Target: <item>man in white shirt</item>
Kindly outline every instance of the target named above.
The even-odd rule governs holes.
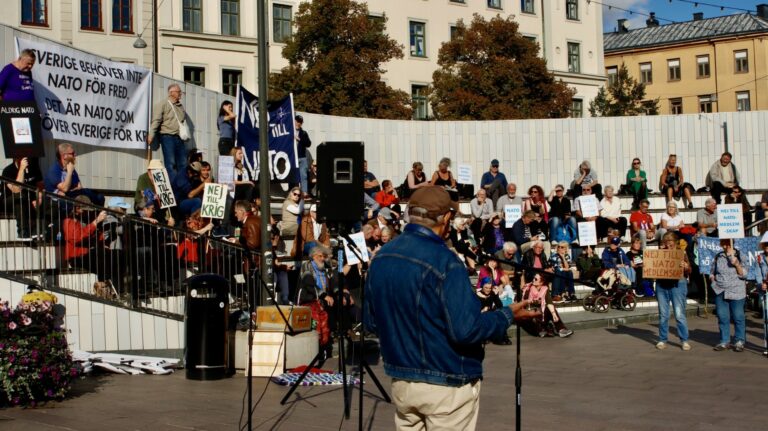
[[[496,207],[496,212],[504,214],[504,207],[507,205],[519,205],[522,210],[523,201],[521,197],[516,196],[516,192],[517,188],[515,183],[509,183],[507,187],[507,194],[501,197],[497,200]],[[513,226],[504,226],[508,229]]]
[[[613,186],[607,185],[604,190],[604,196],[600,203],[600,215],[597,220],[597,226],[596,226],[598,238],[605,238],[609,229],[617,229],[621,238],[625,235],[628,222],[626,218],[621,216],[621,204],[620,199],[616,198],[614,194],[614,190]]]

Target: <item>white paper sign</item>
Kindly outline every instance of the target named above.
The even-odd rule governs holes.
[[[35,52],[37,60],[32,72],[36,102],[41,111],[43,136],[56,139],[98,146],[128,149],[145,149],[150,116],[151,74],[149,69],[133,64],[112,61],[61,45],[37,42],[26,39],[16,38],[17,53],[29,48]]]
[[[348,235],[352,240],[357,248],[364,262],[368,262],[369,260],[368,250],[367,249],[363,232],[359,232]],[[344,245],[344,249],[346,257],[346,263],[350,265],[354,265],[360,262],[360,261],[354,252],[350,248],[345,239],[341,239]]]
[[[230,185],[230,190],[234,192],[234,156],[219,156],[218,161],[218,178],[220,183]]]
[[[522,217],[522,205],[504,205],[504,214],[505,226],[508,228],[512,227],[513,224]]]
[[[595,217],[599,216],[599,203],[595,195],[583,195],[578,198],[579,208],[584,218]]]
[[[150,174],[154,183],[156,193],[159,198],[159,201],[162,209],[175,206],[177,205],[168,174],[165,168],[157,169],[150,170]]]
[[[578,222],[578,228],[579,246],[592,246],[597,245],[598,241],[597,240],[596,224],[593,220],[588,222]]]
[[[741,204],[722,204],[717,206],[718,237],[722,239],[725,238],[744,238],[744,231],[743,210]]]
[[[31,125],[29,119],[25,117],[20,117],[18,118],[11,118],[11,122],[15,144],[32,144],[33,142]]]
[[[457,178],[457,182],[461,184],[473,184],[472,175],[472,167],[469,165],[460,164],[458,167]]]
[[[225,211],[227,186],[225,184],[213,183],[209,183],[205,185],[201,210],[201,217],[208,218],[223,219],[225,215]]]

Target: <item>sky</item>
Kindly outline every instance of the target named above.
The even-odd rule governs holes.
[[[705,19],[717,16],[745,13],[744,11],[728,8],[739,8],[755,11],[757,4],[763,3],[768,4],[768,0],[704,0],[695,7],[693,0],[689,3],[681,0],[595,0],[595,3],[603,5],[603,28],[605,32],[615,31],[618,19],[625,18],[629,20],[630,29],[644,27],[649,12],[654,12],[661,25],[668,24],[672,21],[690,21],[694,12],[702,12]],[[616,8],[627,9],[636,13],[631,14]],[[615,6],[609,10],[608,5]],[[705,4],[717,5],[711,7]],[[721,11],[720,6],[726,7]]]

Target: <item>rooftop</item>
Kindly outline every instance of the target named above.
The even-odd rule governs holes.
[[[624,31],[604,33],[604,52],[608,53],[632,49],[653,47],[686,42],[754,33],[761,33],[768,32],[768,20],[747,13],[663,25],[646,27]]]

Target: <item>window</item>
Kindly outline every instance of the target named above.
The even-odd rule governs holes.
[[[205,85],[205,68],[203,67],[184,66],[184,82],[196,85],[201,87]]]
[[[669,59],[668,62],[668,81],[677,81],[681,79],[681,75],[680,60],[678,59]]]
[[[641,105],[645,115],[657,115],[658,111],[655,103],[656,102],[651,100],[641,101]]]
[[[47,26],[47,0],[22,0],[22,12],[21,23],[27,25],[36,25]]]
[[[221,35],[228,35],[237,36],[240,34],[239,5],[239,0],[221,0]]]
[[[521,0],[521,12],[526,13],[534,14],[535,13],[534,4],[534,0]]]
[[[386,21],[384,16],[382,15],[368,15],[368,20],[373,23],[381,23],[382,27],[382,30],[386,25]]]
[[[712,113],[713,111],[712,99],[711,95],[706,95],[702,96],[699,96],[699,112],[702,113]]]
[[[81,29],[101,31],[102,30],[101,15],[101,0],[81,0]]]
[[[566,0],[566,18],[570,20],[579,20],[578,9],[578,0]]]
[[[425,85],[412,85],[412,96],[413,118],[415,120],[428,120],[428,107],[426,94],[427,86]]]
[[[678,115],[683,113],[683,111],[682,98],[671,98],[670,101],[670,114],[674,115]]]
[[[746,50],[740,51],[734,51],[735,61],[735,73],[746,73],[749,71],[748,58],[748,54]]]
[[[606,67],[606,72],[608,83],[607,81],[608,86],[610,86],[616,83],[618,78],[617,79],[618,67],[616,66]]]
[[[410,43],[410,55],[417,57],[426,57],[425,44],[425,31],[426,23],[415,21],[409,21]]]
[[[451,41],[457,38],[458,36],[458,27],[453,25],[451,25],[450,28],[450,39]]]
[[[523,38],[531,42],[532,43],[537,44],[537,38],[534,36],[525,36],[524,34]]]
[[[273,6],[273,40],[277,43],[283,43],[292,36],[292,6],[275,4]],[[383,17],[379,18],[383,20]]]
[[[466,3],[465,0],[449,0],[450,3],[455,3],[464,4]]]
[[[133,33],[132,24],[132,0],[113,0],[112,21],[112,32]]]
[[[641,83],[648,85],[648,84],[652,84],[653,80],[652,71],[652,63],[640,63],[640,79]]]
[[[237,86],[242,83],[242,72],[238,70],[232,70],[224,69],[222,72],[222,93],[235,97],[237,94]]]
[[[202,0],[183,0],[183,30],[190,32],[202,32]]]
[[[487,4],[488,8],[497,9],[502,9],[501,2],[501,0],[487,0]]]
[[[580,72],[580,45],[577,43],[570,42],[567,44],[568,52],[568,68],[569,72],[578,73]]]
[[[737,111],[741,112],[746,111],[750,111],[751,109],[750,99],[750,95],[749,91],[745,91],[741,92],[737,92],[736,95],[737,107]]]
[[[697,57],[697,78],[708,78],[710,75],[710,66],[709,55],[702,55]]]
[[[573,118],[582,118],[583,116],[583,100],[581,99],[572,99],[572,101],[570,113],[570,117]]]

